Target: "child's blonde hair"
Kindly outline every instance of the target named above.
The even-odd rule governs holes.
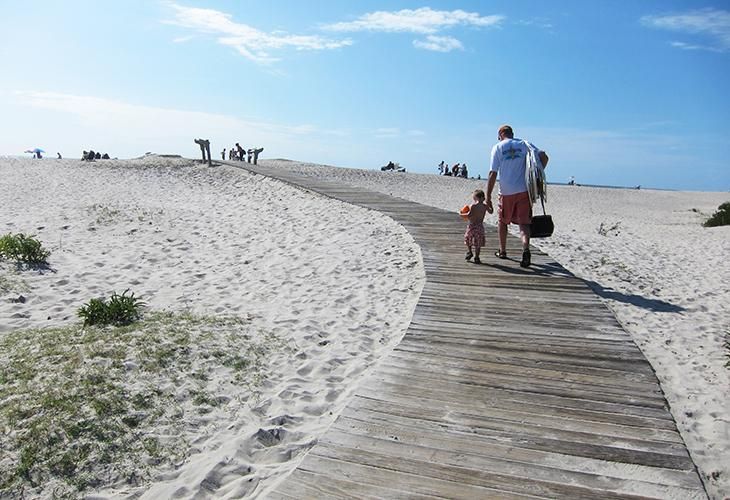
[[[473,196],[477,198],[478,200],[483,201],[485,200],[485,194],[483,190],[479,189],[478,189],[473,192]]]

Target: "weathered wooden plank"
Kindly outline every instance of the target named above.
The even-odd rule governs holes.
[[[444,375],[450,380],[462,380],[466,382],[471,382],[479,380],[484,377],[484,373],[503,374],[511,374],[518,370],[521,376],[525,376],[537,380],[559,380],[570,383],[570,382],[623,389],[630,386],[637,394],[658,392],[656,384],[646,380],[641,381],[632,376],[617,376],[617,371],[609,374],[587,374],[567,369],[560,370],[548,367],[536,367],[489,361],[439,356],[426,353],[405,352],[401,350],[395,350],[390,356],[382,361],[385,365],[404,370],[422,371],[426,366],[433,373],[432,378],[439,379]]]
[[[289,477],[285,483],[274,492],[266,495],[267,500],[275,498],[310,499],[350,499],[354,500],[365,499],[414,499],[429,500],[441,497],[423,494],[416,494],[411,491],[401,491],[389,488],[383,484],[365,484],[334,477],[328,473],[323,475],[307,470],[297,469]]]
[[[396,459],[406,459],[421,460],[473,470],[483,470],[492,473],[492,480],[503,477],[507,483],[499,486],[508,490],[513,482],[536,481],[544,484],[557,483],[604,491],[626,490],[631,491],[651,491],[653,496],[665,496],[671,493],[686,492],[685,488],[692,488],[694,481],[690,472],[644,467],[615,466],[611,470],[613,476],[594,473],[596,469],[608,468],[606,462],[592,459],[578,458],[566,460],[564,455],[520,449],[453,434],[442,436],[432,433],[420,433],[417,429],[402,427],[391,429],[386,426],[369,426],[355,420],[347,420],[345,430],[340,430],[342,426],[335,427],[322,439],[321,443],[383,455]]]
[[[633,447],[646,446],[639,442],[663,443],[658,445],[660,450],[682,448],[682,442],[671,421],[637,415],[628,415],[616,413],[534,404],[530,413],[525,411],[525,401],[499,400],[493,392],[472,405],[460,399],[451,398],[443,391],[433,391],[427,395],[409,392],[405,389],[397,394],[387,389],[403,389],[395,385],[382,384],[374,387],[364,387],[358,394],[357,398],[364,398],[361,403],[354,399],[352,404],[354,409],[373,404],[378,411],[396,414],[405,407],[414,412],[417,418],[426,420],[427,416],[438,421],[452,424],[459,418],[474,423],[478,423],[486,419],[485,425],[491,425],[494,419],[500,419],[503,425],[515,424],[521,426],[530,424],[542,432],[547,429],[554,430],[559,436],[562,430],[577,434],[565,434],[573,441],[582,439],[587,435],[592,436],[590,442],[615,443],[617,438],[637,443]],[[418,412],[420,406],[438,406],[433,412]],[[649,425],[652,421],[665,423],[656,426],[656,430]],[[607,439],[597,441],[594,436],[601,436]],[[649,430],[641,433],[641,428]],[[526,413],[528,418],[521,418]]]
[[[437,386],[432,379],[424,379],[422,372],[416,373],[409,373],[404,370],[383,365],[372,375],[373,381],[380,380],[396,383],[418,390],[423,386],[431,390],[440,389],[454,391],[471,397],[478,396],[483,388],[509,389],[529,394],[562,396],[604,402],[625,404],[662,409],[666,409],[664,398],[654,395],[630,394],[617,391],[591,389],[578,384],[564,384],[529,380],[522,378],[517,374],[513,376],[489,374],[477,382],[444,377]]]
[[[462,357],[468,359],[481,359],[487,357],[495,361],[508,360],[512,364],[522,364],[526,366],[538,366],[544,363],[550,363],[566,365],[573,365],[579,367],[600,368],[619,371],[646,373],[650,371],[650,367],[638,360],[625,360],[618,358],[611,359],[574,356],[570,357],[547,353],[511,350],[503,350],[491,352],[485,351],[477,353],[470,349],[453,347],[447,349],[442,345],[422,341],[415,335],[406,335],[396,349],[403,351],[422,352],[441,355]]]
[[[357,396],[344,411],[334,426],[343,430],[349,419],[361,421],[363,425],[402,425],[443,436],[452,435],[482,437],[520,448],[552,452],[574,457],[583,457],[622,463],[641,463],[648,466],[690,471],[693,465],[681,440],[663,441],[648,433],[643,436],[622,436],[617,433],[612,434],[588,432],[578,430],[562,429],[552,426],[533,425],[527,422],[472,413],[460,413],[451,409],[445,413],[434,410],[427,410],[419,413],[419,407]],[[647,462],[635,462],[638,457]],[[664,431],[662,438],[670,435]]]
[[[611,491],[607,488],[593,489],[553,482],[532,480],[511,476],[506,476],[487,471],[451,465],[440,462],[399,457],[393,457],[380,453],[367,452],[362,449],[350,449],[341,445],[329,443],[323,443],[312,452],[312,463],[316,463],[319,468],[333,468],[357,477],[361,480],[368,480],[377,484],[379,479],[390,484],[401,484],[419,493],[428,493],[436,487],[440,489],[439,494],[447,498],[490,498],[496,494],[530,495],[545,498],[567,498],[582,499],[594,497],[609,499],[623,498],[635,495],[635,491]],[[636,494],[636,498],[651,498]],[[352,467],[356,460],[359,466]]]

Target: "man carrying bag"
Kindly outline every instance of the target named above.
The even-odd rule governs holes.
[[[520,266],[528,268],[531,264],[531,256],[529,248],[532,221],[532,204],[535,200],[534,195],[544,198],[545,191],[544,174],[542,170],[546,167],[549,160],[548,155],[529,142],[514,138],[512,127],[504,124],[498,131],[498,143],[492,148],[490,168],[487,186],[486,201],[489,213],[493,210],[491,197],[498,175],[500,180],[498,215],[499,250],[495,254],[498,258],[507,259],[506,241],[509,223],[519,224],[523,251]]]

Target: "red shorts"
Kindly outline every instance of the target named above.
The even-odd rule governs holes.
[[[511,223],[523,225],[531,223],[532,215],[532,205],[529,196],[527,192],[524,192],[511,195],[500,195],[499,200],[498,214],[499,218],[499,222],[507,224]]]

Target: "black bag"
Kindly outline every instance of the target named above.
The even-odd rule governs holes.
[[[530,230],[530,238],[540,238],[549,237],[553,234],[554,228],[554,224],[551,215],[546,214],[543,200],[541,199],[542,206],[544,215],[533,216],[531,221]]]

